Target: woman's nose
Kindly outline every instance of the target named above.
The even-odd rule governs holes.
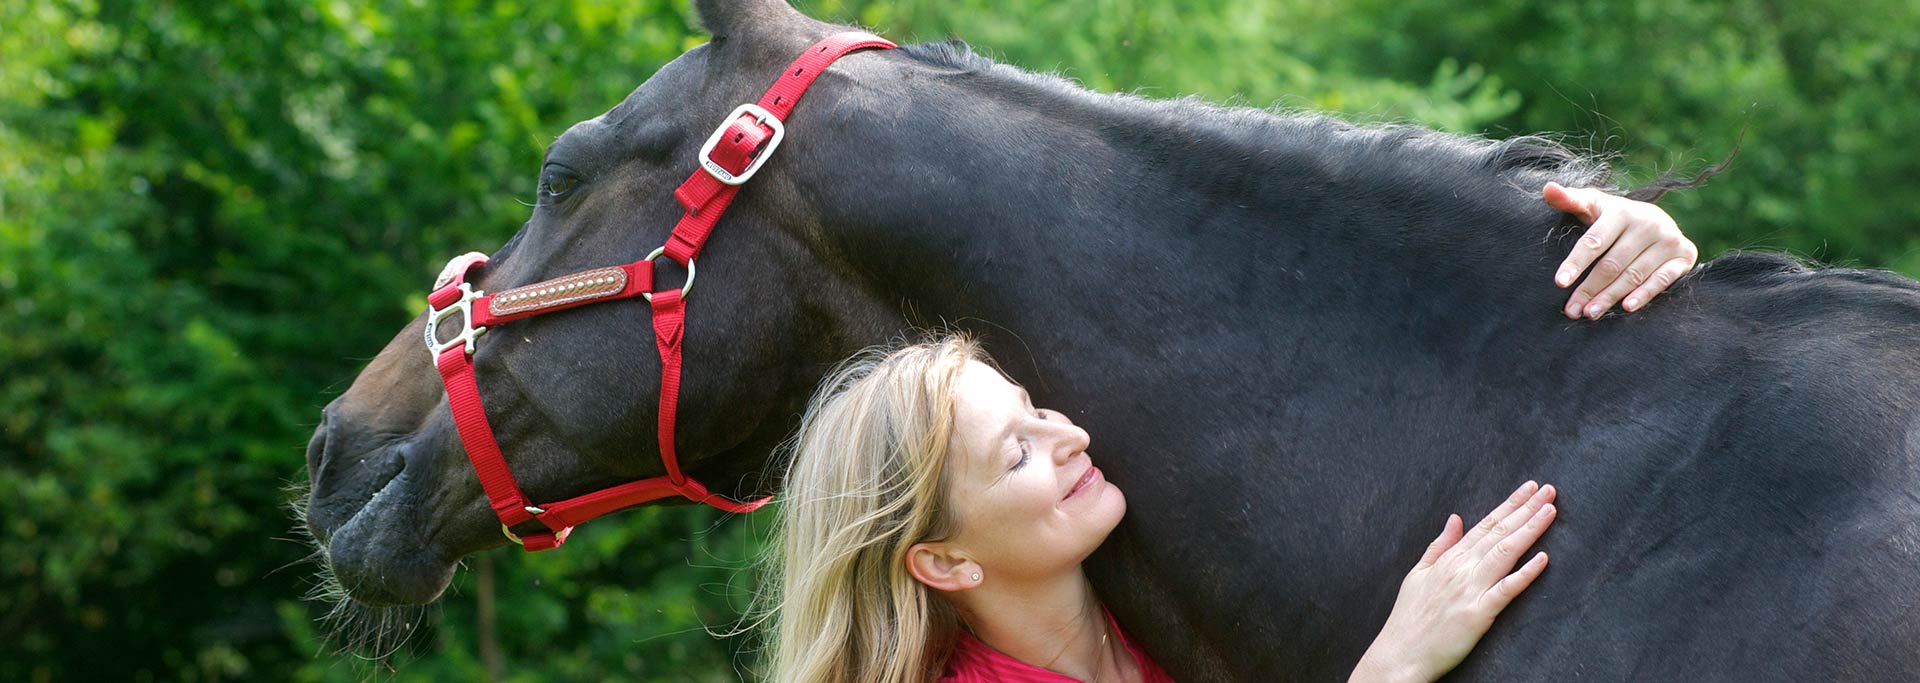
[[[1084,451],[1090,446],[1090,434],[1076,425],[1065,415],[1057,411],[1043,409],[1042,414],[1049,425],[1048,431],[1053,442],[1051,450],[1056,461],[1062,462],[1076,454]]]

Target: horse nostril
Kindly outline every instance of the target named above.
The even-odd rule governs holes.
[[[309,478],[309,484],[317,484],[319,476],[328,464],[329,456],[327,449],[331,427],[331,421],[327,413],[323,412],[321,423],[317,425],[306,449],[306,460]]]

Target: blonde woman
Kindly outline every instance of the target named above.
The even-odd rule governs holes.
[[[1026,393],[991,366],[973,341],[952,337],[852,359],[824,383],[807,412],[795,441],[779,525],[771,675],[779,683],[1166,682],[1169,677],[1129,640],[1099,603],[1081,566],[1125,514],[1125,498],[1088,457],[1089,435],[1059,412],[1033,408]],[[1554,488],[1527,482],[1470,532],[1453,515],[1405,579],[1388,621],[1351,675],[1353,681],[1430,681],[1453,669],[1489,629],[1496,615],[1547,567],[1544,552],[1513,566],[1555,519]],[[1546,191],[1548,201],[1601,227],[1610,223],[1615,235],[1581,243],[1588,256],[1573,255],[1556,280],[1564,287],[1607,247],[1636,243],[1651,256],[1669,248],[1691,268],[1691,242],[1654,244],[1650,235],[1677,230],[1659,209],[1622,199],[1581,196],[1555,186]],[[1576,294],[1565,313],[1577,318],[1586,299],[1609,301],[1631,293],[1629,308],[1638,308],[1673,279],[1648,290],[1598,283],[1593,295]]]
[[[946,681],[1170,681],[1120,630],[1095,599],[1080,563],[1103,541],[1125,512],[1124,494],[1102,476],[1086,452],[1089,436],[1059,412],[1032,408],[1024,392],[989,365],[972,341],[950,338],[856,358],[830,380],[803,422],[790,470],[779,538],[785,567],[776,619],[775,681],[923,681]],[[1354,680],[1432,680],[1461,661],[1501,609],[1546,568],[1546,554],[1537,554],[1517,571],[1488,559],[1499,544],[1518,558],[1554,519],[1554,488],[1527,483],[1469,533],[1454,515],[1405,582],[1386,627],[1354,672]],[[1487,531],[1502,518],[1505,535]]]

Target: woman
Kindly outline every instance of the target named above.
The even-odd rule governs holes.
[[[949,338],[886,352],[869,352],[850,361],[826,381],[804,417],[794,446],[781,515],[772,671],[774,681],[922,683],[927,681],[1154,682],[1170,680],[1119,628],[1096,598],[1080,564],[1109,534],[1125,512],[1125,499],[1086,455],[1091,437],[1058,412],[1035,409],[1023,391],[990,366],[972,341]],[[1461,662],[1501,610],[1546,568],[1544,552],[1513,568],[1554,519],[1554,488],[1527,482],[1470,532],[1453,515],[1405,580],[1385,627],[1353,671],[1353,681],[1430,681]],[[1598,267],[1564,308],[1568,317],[1598,316],[1624,297],[1630,310],[1640,307],[1693,265],[1694,250],[1659,208],[1594,191],[1549,186],[1542,192],[1552,206],[1578,215],[1592,227],[1555,278],[1562,288],[1603,252],[1615,273]]]

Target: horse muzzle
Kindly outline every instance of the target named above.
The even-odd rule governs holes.
[[[455,564],[444,559],[429,537],[419,483],[424,472],[414,442],[402,441],[365,447],[333,429],[334,421],[325,419],[308,445],[308,460],[311,491],[305,505],[305,523],[337,585],[353,601],[372,606],[428,603],[436,599],[449,583]]]

